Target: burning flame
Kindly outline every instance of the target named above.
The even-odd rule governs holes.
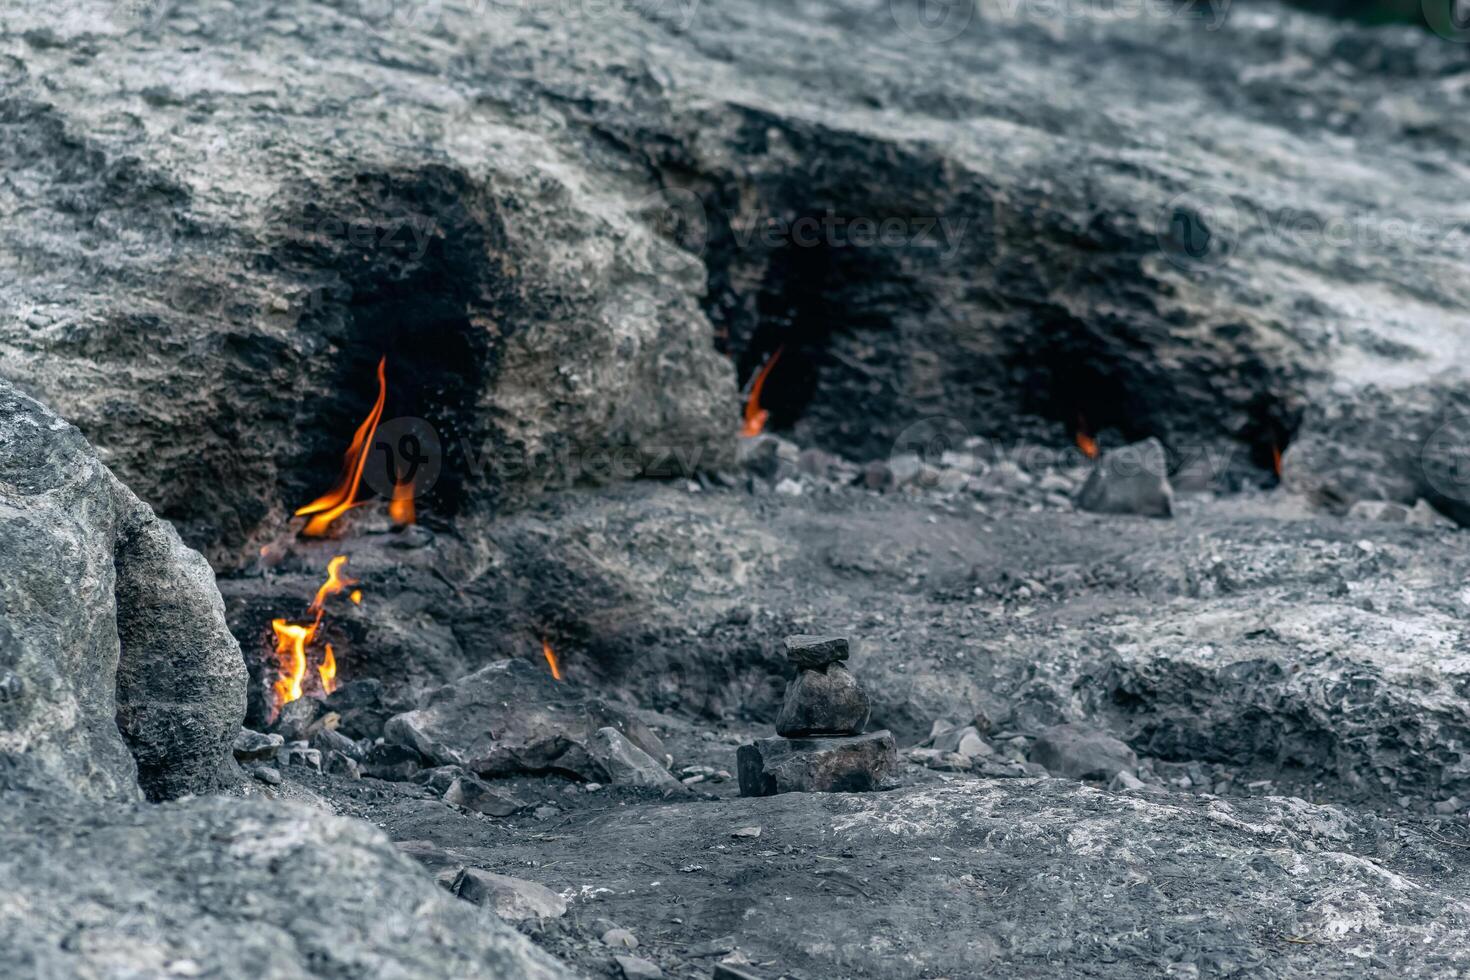
[[[274,619],[271,624],[277,639],[276,652],[281,661],[282,676],[275,683],[274,688],[280,707],[302,697],[302,680],[306,671],[305,646],[315,634],[315,625],[288,624],[285,619]]]
[[[349,600],[356,605],[361,605],[363,595],[361,590],[355,589],[349,594]]]
[[[1282,475],[1282,450],[1279,444],[1273,442],[1271,449],[1272,462],[1274,471],[1279,480]]]
[[[381,418],[386,398],[386,356],[380,360],[377,368],[378,394],[373,409],[357,429],[345,456],[343,470],[337,484],[325,494],[294,512],[296,516],[312,515],[301,533],[308,536],[323,536],[335,520],[355,505],[355,499],[375,432]]]
[[[561,681],[562,677],[557,656],[547,641],[542,640],[543,654],[547,662],[553,677],[556,681]]]
[[[1079,414],[1077,422],[1077,428],[1075,436],[1075,444],[1088,459],[1096,459],[1098,455],[1098,446],[1096,440],[1089,434],[1085,418]]]
[[[336,675],[337,671],[334,653],[331,643],[326,643],[324,657],[318,668],[318,672],[321,679],[323,690],[330,695],[336,688]]]
[[[304,696],[303,683],[308,667],[307,649],[318,635],[324,618],[327,598],[343,592],[357,581],[341,573],[349,557],[339,554],[329,561],[326,579],[318,589],[307,610],[315,615],[309,623],[291,623],[283,618],[273,619],[272,626],[276,640],[275,651],[278,659],[279,675],[274,687],[277,709]],[[332,645],[327,643],[317,669],[323,692],[330,694],[336,689],[337,663]],[[361,601],[361,590],[353,590],[348,596],[355,604]]]
[[[415,523],[414,487],[411,481],[395,481],[391,499],[388,510],[390,518],[398,525],[410,525]]]
[[[784,345],[775,350],[758,371],[751,382],[744,410],[744,422],[741,435],[747,438],[757,436],[761,434],[769,417],[769,411],[761,407],[760,400],[764,385],[770,372],[784,351]]]

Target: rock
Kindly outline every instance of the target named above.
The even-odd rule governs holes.
[[[783,476],[797,472],[800,455],[798,447],[790,441],[770,433],[764,433],[757,436],[739,439],[736,449],[736,458],[739,466],[753,475],[774,483]]]
[[[329,774],[356,780],[361,778],[361,769],[358,761],[354,758],[336,750],[328,750],[322,762],[322,771]]]
[[[443,798],[446,802],[487,815],[498,817],[510,816],[527,808],[528,804],[508,794],[492,788],[482,781],[471,776],[463,776],[453,780],[444,792]]]
[[[321,754],[318,750],[310,748],[304,741],[297,743],[288,743],[280,753],[279,758],[282,764],[286,766],[301,766],[320,771],[321,767]]]
[[[1165,517],[1172,516],[1173,492],[1168,479],[1167,459],[1162,444],[1155,438],[1106,452],[1097,461],[1077,497],[1077,507],[1099,513]]]
[[[274,767],[257,764],[249,768],[249,774],[258,781],[269,786],[280,786],[283,782],[283,778],[280,772]]]
[[[333,751],[357,759],[362,753],[357,743],[343,735],[337,730],[324,725],[313,732],[308,740],[309,746],[324,754]]]
[[[824,670],[800,670],[795,678],[788,684],[782,708],[776,722],[777,734],[788,737],[802,737],[818,735],[857,735],[863,732],[869,717],[869,701],[853,675],[840,663],[833,663]]]
[[[609,773],[589,755],[588,742],[593,733],[606,726],[628,732],[629,741],[644,728],[627,712],[606,702],[587,697],[553,680],[547,672],[519,659],[499,661],[428,694],[423,707],[394,717],[385,728],[385,739],[410,747],[438,765],[457,764],[481,776],[491,777],[525,773],[564,772],[586,781],[609,781]]]
[[[876,460],[867,464],[863,469],[861,479],[862,485],[871,491],[885,492],[893,488],[896,482],[892,471],[886,461]]]
[[[1104,732],[1081,725],[1063,724],[1046,729],[1031,745],[1029,760],[1044,767],[1048,772],[1076,779],[1110,780],[1120,772],[1135,770],[1138,760],[1132,749],[1116,738]]]
[[[596,731],[587,742],[587,751],[593,763],[606,773],[604,779],[614,785],[640,787],[681,794],[689,791],[660,763],[641,750],[614,728],[606,727]]]
[[[206,796],[160,806],[77,806],[0,797],[0,878],[6,882],[7,901],[0,903],[0,940],[20,975],[44,977],[166,976],[182,962],[194,963],[200,976],[239,980],[271,976],[320,976],[334,965],[371,964],[378,975],[481,978],[530,977],[546,980],[569,977],[569,972],[502,923],[491,922],[440,890],[374,826],[298,804]]]
[[[1406,523],[1411,525],[1442,528],[1453,528],[1458,526],[1454,521],[1442,514],[1427,501],[1422,499],[1417,500],[1407,516]]]
[[[233,741],[232,752],[237,761],[267,761],[273,759],[284,743],[284,739],[279,734],[266,734],[242,728]]]
[[[1145,783],[1126,769],[1118,771],[1109,783],[1109,789],[1115,792],[1124,791],[1135,791],[1145,788]]]
[[[1350,507],[1347,515],[1348,519],[1394,523],[1405,523],[1409,520],[1410,508],[1396,502],[1359,500]]]
[[[324,709],[339,716],[337,730],[351,739],[374,739],[381,736],[387,720],[407,707],[390,704],[384,692],[382,682],[376,679],[369,678],[347,681],[322,701]]]
[[[387,781],[401,782],[411,780],[418,772],[422,766],[422,758],[418,752],[406,746],[386,742],[375,744],[364,753],[359,761],[359,768],[362,775]]]
[[[452,883],[451,892],[464,900],[490,909],[506,922],[517,922],[529,919],[543,919],[558,918],[566,913],[566,901],[542,884],[473,868],[464,868]]]
[[[955,753],[968,759],[994,755],[994,751],[983,739],[974,725],[944,731],[932,739],[932,748],[943,753]]]
[[[635,948],[639,945],[636,937],[631,931],[618,927],[614,927],[603,932],[601,936],[601,942],[605,945],[617,948]]]
[[[787,659],[800,669],[814,669],[823,668],[832,663],[849,659],[849,640],[844,636],[794,635],[785,638],[784,643]]]
[[[92,799],[132,800],[144,791],[152,800],[218,790],[240,779],[231,749],[244,715],[245,668],[237,645],[225,627],[222,604],[208,566],[106,469],[77,430],[0,379],[0,682],[0,790],[61,786]]]
[[[853,737],[788,739],[780,737],[760,739],[739,748],[737,754],[738,777],[741,796],[766,796],[791,792],[866,792],[879,788],[898,768],[896,745],[891,734],[885,730]]]
[[[614,960],[625,980],[658,980],[665,975],[659,966],[650,961],[637,956],[625,955],[615,955]]]
[[[757,975],[746,970],[742,967],[725,963],[718,963],[714,965],[710,980],[762,980]]]
[[[318,726],[318,722],[328,713],[322,700],[312,697],[302,697],[283,705],[271,726],[272,732],[281,735],[287,743],[295,741],[306,741]]]

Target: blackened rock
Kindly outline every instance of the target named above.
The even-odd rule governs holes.
[[[1116,738],[1099,730],[1080,725],[1062,724],[1048,729],[1039,736],[1031,746],[1029,760],[1046,768],[1050,773],[1078,779],[1110,780],[1120,772],[1131,772],[1137,767],[1137,757],[1131,748]]]
[[[336,750],[328,750],[322,760],[322,771],[329,774],[343,776],[355,780],[361,778],[361,770],[358,761],[354,758]]]
[[[586,715],[589,727],[593,730],[609,727],[616,729],[634,745],[660,763],[664,760],[667,752],[661,740],[648,727],[627,711],[600,699],[591,699],[586,706]]]
[[[473,778],[470,773],[461,766],[453,765],[447,765],[424,769],[412,776],[412,781],[425,786],[437,794],[442,796],[457,779],[464,777]]]
[[[233,741],[232,752],[237,761],[267,761],[273,759],[284,743],[284,739],[279,734],[266,734],[242,728]]]
[[[791,792],[863,792],[878,789],[898,768],[896,745],[890,732],[883,730],[865,735],[843,738],[786,739],[780,737],[761,739],[737,749],[737,765],[741,796],[767,796]]]
[[[510,816],[527,808],[528,804],[508,794],[495,789],[476,777],[466,775],[454,779],[444,792],[443,799],[447,802],[486,815],[498,817]]]
[[[614,785],[656,789],[668,793],[685,794],[689,792],[662,764],[641,750],[614,728],[604,727],[595,732],[588,741],[587,750],[592,760],[605,774],[601,779]]]
[[[323,700],[326,709],[339,715],[338,731],[350,738],[371,740],[381,736],[387,720],[409,706],[390,703],[378,679],[359,679],[345,683]]]
[[[818,669],[839,661],[846,661],[849,657],[849,640],[842,636],[806,635],[793,635],[785,638],[784,642],[787,659],[798,667],[804,669]]]
[[[869,700],[851,673],[840,663],[833,663],[824,670],[801,670],[788,685],[782,708],[776,723],[776,730],[779,735],[790,737],[821,735],[857,735],[863,732],[869,717]]]
[[[273,733],[281,735],[286,742],[307,740],[312,733],[314,724],[327,712],[322,701],[312,697],[301,697],[284,705],[270,726]]]
[[[565,914],[567,908],[565,900],[539,883],[473,868],[465,868],[458,873],[450,888],[452,893],[465,900],[488,908],[505,921],[556,918]]]
[[[1168,478],[1167,459],[1162,444],[1154,437],[1107,452],[1098,460],[1078,495],[1076,503],[1079,508],[1097,513],[1126,514],[1155,517],[1172,517],[1173,492]]]
[[[316,729],[307,741],[311,747],[324,754],[335,751],[354,759],[361,757],[361,750],[356,742],[342,734],[337,730],[323,726]]]
[[[373,745],[365,754],[359,765],[362,775],[389,781],[407,781],[413,778],[421,767],[421,757],[418,752],[407,746],[385,742]]]

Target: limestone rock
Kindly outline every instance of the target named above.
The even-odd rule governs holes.
[[[1085,510],[1101,513],[1164,517],[1172,517],[1173,493],[1168,477],[1167,460],[1162,444],[1156,439],[1151,438],[1103,454],[1096,462],[1092,471],[1077,496],[1077,506]]]

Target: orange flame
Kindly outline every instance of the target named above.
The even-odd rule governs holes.
[[[1098,446],[1094,437],[1089,434],[1085,417],[1079,415],[1077,419],[1077,428],[1075,436],[1075,444],[1088,459],[1096,459],[1098,455]]]
[[[1282,451],[1279,444],[1273,443],[1271,449],[1271,453],[1274,472],[1279,479],[1282,475]]]
[[[769,417],[769,411],[761,407],[760,400],[764,385],[770,372],[784,351],[784,345],[777,348],[755,375],[750,387],[744,409],[744,422],[741,435],[747,438],[757,436],[761,434]]]
[[[329,560],[327,580],[319,587],[314,599],[309,607],[309,611],[316,613],[318,625],[324,609],[324,602],[327,597],[338,594],[348,587],[357,584],[357,580],[339,575],[341,567],[348,561],[348,556],[338,555]]]
[[[334,653],[331,643],[326,643],[324,657],[318,668],[318,672],[321,679],[323,689],[328,695],[336,689],[336,677],[337,671]]]
[[[555,680],[561,681],[562,677],[557,656],[548,643],[544,639],[542,642],[543,650],[543,654],[549,666],[552,675]]]
[[[414,487],[412,481],[395,481],[391,499],[388,508],[389,516],[395,524],[402,526],[414,524],[416,517],[414,495]]]
[[[308,536],[323,536],[335,520],[355,505],[355,500],[374,435],[382,414],[386,398],[386,356],[380,360],[377,368],[378,394],[373,409],[357,429],[345,456],[343,470],[337,484],[325,494],[294,512],[296,516],[312,515],[301,533]]]
[[[280,660],[281,676],[275,683],[274,688],[280,707],[302,697],[302,680],[306,672],[306,662],[305,647],[315,634],[316,625],[289,624],[283,619],[274,619],[271,624],[277,639],[276,652]]]
[[[361,590],[354,589],[349,595],[349,598],[352,603],[356,605],[360,605],[363,597]]]

